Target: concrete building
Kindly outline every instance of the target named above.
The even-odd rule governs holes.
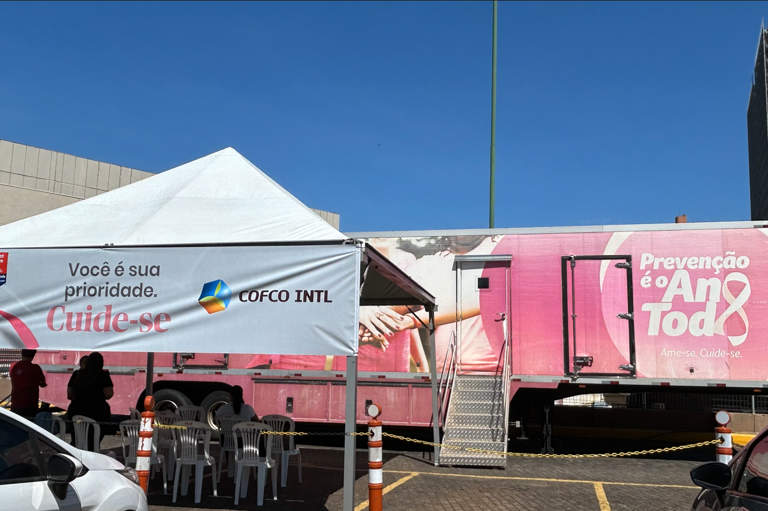
[[[752,84],[747,112],[749,165],[751,220],[768,220],[768,90],[766,86],[766,48],[768,33],[762,25],[761,27],[756,56]]]
[[[153,173],[25,145],[0,139],[0,226],[9,223],[55,209],[153,176]],[[314,209],[312,210],[337,229],[339,228],[339,214]]]

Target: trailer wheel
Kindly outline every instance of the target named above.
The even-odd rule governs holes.
[[[200,403],[204,411],[204,415],[208,424],[214,431],[218,430],[215,419],[216,411],[222,406],[230,402],[230,392],[220,390],[212,392]]]
[[[162,389],[152,394],[155,399],[155,412],[167,410],[176,412],[179,406],[190,405],[192,404],[191,400],[184,394],[176,390],[170,389]]]

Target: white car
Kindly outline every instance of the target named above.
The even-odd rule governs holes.
[[[138,485],[138,478],[134,469],[126,467],[113,458],[100,454],[77,449],[29,421],[4,409],[0,409],[0,508],[7,511],[55,511],[78,511],[83,509],[98,511],[148,511],[146,495]]]

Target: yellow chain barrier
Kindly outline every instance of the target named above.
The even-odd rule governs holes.
[[[261,433],[267,435],[292,436],[325,436],[329,434],[324,432],[320,433],[298,432],[278,432],[266,430]],[[155,423],[152,425],[159,429],[179,429],[183,430],[188,429],[186,426],[176,425],[170,425]],[[355,432],[351,433],[336,433],[333,435],[362,436],[370,436],[370,432]]]
[[[485,454],[491,454],[510,457],[541,458],[603,458],[624,457],[677,451],[722,443],[722,439],[717,439],[698,443],[672,447],[645,450],[629,452],[623,452],[599,454],[539,454],[496,451],[463,447],[446,444],[438,444],[431,442],[419,440],[383,432],[382,436],[404,441],[426,445],[443,449],[450,449]]]
[[[410,438],[389,433],[383,432],[382,436],[398,440],[445,449],[458,450],[482,454],[488,454],[511,457],[536,458],[605,458],[626,457],[679,451],[723,443],[721,439],[717,439],[679,446],[634,451],[597,454],[542,454],[507,452],[464,447],[447,444],[437,444],[432,442]],[[262,431],[264,435],[298,436],[328,435],[330,433],[286,432]],[[162,429],[188,429],[184,426],[160,424],[156,423],[153,426]],[[354,432],[343,435],[355,436],[370,436],[370,432]],[[338,432],[333,435],[340,435]]]

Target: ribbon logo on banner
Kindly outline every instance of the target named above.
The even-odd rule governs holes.
[[[1,317],[8,321],[27,349],[35,349],[39,347],[39,345],[34,335],[22,320],[15,316],[0,309],[0,317]],[[0,286],[5,285],[7,278],[8,256],[8,252],[0,252]]]
[[[722,293],[729,306],[724,312],[716,321],[714,325],[714,332],[721,335],[724,335],[724,324],[728,317],[735,313],[739,315],[743,321],[745,326],[745,330],[744,334],[736,336],[729,335],[728,338],[733,346],[737,346],[741,344],[746,340],[749,329],[749,321],[743,306],[747,301],[751,293],[751,288],[748,278],[743,274],[738,272],[734,272],[727,275],[723,283]],[[738,295],[734,296],[727,285],[732,281],[744,283],[744,287]]]
[[[27,349],[36,349],[40,346],[34,335],[28,327],[17,317],[0,309],[0,316],[8,321]]]

